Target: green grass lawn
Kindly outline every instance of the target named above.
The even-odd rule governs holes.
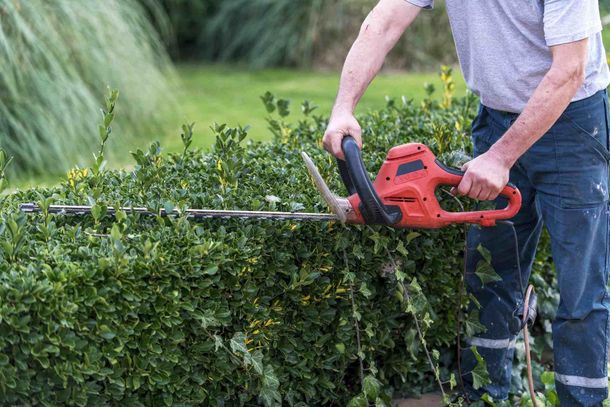
[[[178,111],[161,118],[162,129],[156,134],[137,135],[127,142],[116,134],[111,135],[110,144],[113,151],[109,159],[109,168],[127,167],[134,163],[129,152],[137,148],[144,148],[157,139],[165,151],[180,151],[182,147],[180,136],[180,128],[183,123],[196,122],[194,146],[206,148],[215,141],[210,128],[214,123],[225,123],[231,126],[250,125],[250,138],[257,140],[266,140],[271,137],[265,120],[266,112],[259,97],[267,91],[291,101],[292,121],[301,117],[300,108],[301,101],[308,100],[319,106],[317,114],[329,115],[338,86],[339,72],[320,72],[279,69],[252,70],[247,68],[217,65],[189,65],[177,67],[179,81],[174,93],[178,103]],[[373,82],[358,107],[359,112],[384,107],[386,96],[398,98],[403,95],[420,101],[425,95],[424,83],[433,83],[440,91],[441,83],[438,73],[383,73]],[[20,180],[12,185],[21,188],[38,185],[54,185],[61,176],[50,175],[33,179]],[[455,71],[456,95],[463,95],[466,88],[460,72]],[[119,99],[118,110],[120,115],[120,103]]]
[[[308,100],[319,106],[317,113],[325,115],[329,114],[337,90],[339,73],[324,73],[283,69],[252,70],[225,66],[179,66],[178,72],[181,83],[176,93],[181,112],[164,119],[164,133],[159,136],[159,140],[164,148],[171,151],[182,149],[179,135],[181,123],[196,122],[195,145],[206,148],[214,141],[210,127],[214,122],[232,125],[250,125],[250,137],[256,140],[267,140],[270,136],[265,121],[266,113],[260,98],[267,90],[279,97],[291,100],[291,109],[294,120],[300,117],[300,105],[302,101]],[[442,84],[437,73],[392,73],[381,75],[374,81],[362,100],[358,108],[360,112],[384,107],[386,96],[395,97],[405,96],[419,100],[425,96],[424,83],[434,83],[439,90]],[[464,94],[466,88],[460,73],[456,72],[455,77],[457,95]],[[153,140],[141,139],[137,140],[143,144]]]

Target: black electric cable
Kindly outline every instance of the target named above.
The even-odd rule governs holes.
[[[532,323],[535,318],[536,297],[533,286],[529,285],[525,290],[523,279],[523,273],[521,267],[518,236],[513,221],[502,220],[495,223],[509,226],[512,232],[514,241],[515,253],[521,298],[522,303],[517,305],[513,317],[518,318],[519,327],[517,332],[523,330],[524,334],[524,339],[528,377],[528,386],[533,406],[538,407],[537,403],[534,386],[531,359],[531,354],[529,344],[529,337],[528,322]],[[464,253],[464,280],[466,277],[466,267],[468,247],[466,242]],[[466,397],[465,402],[470,405],[470,401],[465,391],[463,383],[461,381],[463,395]],[[458,353],[458,372],[461,380],[462,374],[459,359],[461,355]],[[460,341],[460,334],[458,331],[458,342]],[[519,319],[520,310],[523,314]],[[530,318],[531,314],[535,317]],[[458,352],[460,348],[458,343]]]
[[[526,361],[528,377],[528,385],[533,407],[537,407],[537,403],[534,386],[530,347],[529,344],[529,336],[528,323],[531,321],[532,325],[536,315],[536,297],[533,285],[529,285],[526,291],[524,287],[519,248],[519,243],[516,229],[512,221],[505,220],[496,222],[499,224],[503,224],[510,227],[514,238],[515,256],[517,263],[517,267],[522,304],[517,306],[515,312],[517,315],[512,318],[518,317],[519,311],[523,313],[519,321],[520,327],[519,331],[523,329],[524,337],[524,342],[526,357]],[[521,311],[521,305],[524,309]],[[532,314],[533,318],[529,319]]]

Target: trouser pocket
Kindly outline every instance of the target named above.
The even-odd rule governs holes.
[[[598,205],[608,200],[608,164],[610,160],[610,152],[608,148],[608,102],[605,92],[601,92],[587,99],[572,103],[549,132],[555,142],[560,201],[563,208],[582,208]]]

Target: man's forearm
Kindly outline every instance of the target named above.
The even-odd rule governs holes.
[[[519,117],[507,132],[490,148],[490,152],[496,155],[510,167],[539,139],[551,128],[564,111],[582,84],[584,79],[583,74],[584,66],[577,65],[566,67],[552,67],[541,82]]]
[[[371,32],[361,32],[358,38],[353,45],[347,57],[342,71],[339,89],[333,111],[342,111],[353,113],[357,104],[367,88],[382,67],[386,55],[389,50],[378,42],[384,40],[381,35],[375,34]]]
[[[371,82],[382,67],[385,57],[394,46],[404,31],[417,16],[419,8],[405,4],[404,0],[383,1],[371,11],[362,25],[360,32],[347,57],[342,71],[339,89],[333,112],[346,112],[353,113],[358,102]],[[396,12],[401,14],[400,24],[396,24]]]

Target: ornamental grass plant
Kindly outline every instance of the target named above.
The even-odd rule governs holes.
[[[80,2],[71,0],[4,0],[0,5],[0,144],[14,159],[11,173],[21,176],[62,172],[84,156],[95,137],[99,102],[109,86],[121,88],[125,103],[116,128],[122,130],[121,137],[142,132],[151,132],[154,127],[155,115],[172,103],[168,84],[172,79],[172,70],[158,36],[146,17],[138,2],[116,0]]]

